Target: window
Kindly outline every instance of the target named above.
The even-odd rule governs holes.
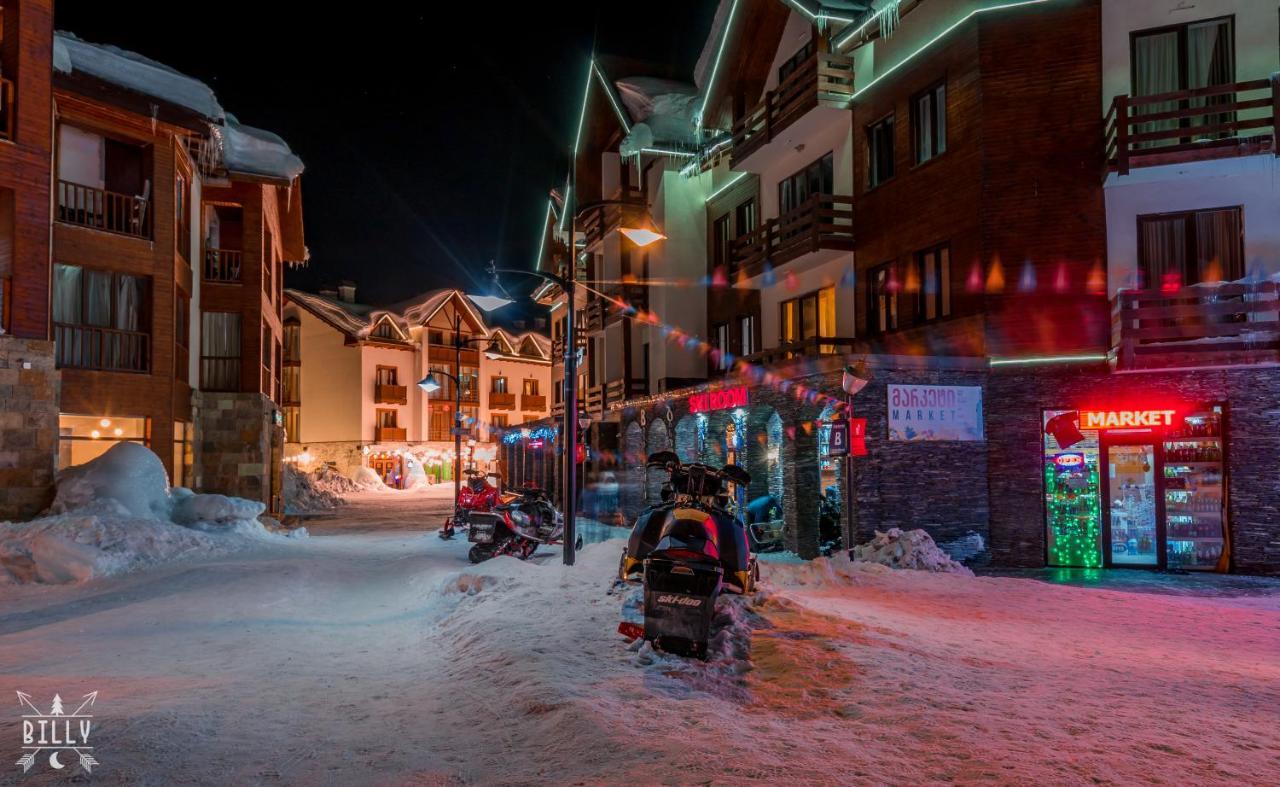
[[[868,147],[868,187],[873,188],[892,178],[894,174],[894,118],[892,114],[867,128]]]
[[[393,409],[377,409],[376,412],[377,425],[379,429],[392,429],[397,428],[397,410]]]
[[[868,272],[868,329],[870,333],[877,334],[897,330],[898,310],[897,298],[898,284],[893,264],[889,263],[872,268]]]
[[[59,414],[58,470],[87,462],[101,455],[119,442],[133,442],[149,446],[150,426],[148,419],[140,417],[128,417],[93,415]]]
[[[1131,83],[1134,96],[1146,96],[1233,83],[1235,79],[1234,21],[1230,16],[1133,33],[1131,37]],[[1145,123],[1135,127],[1135,133],[1146,133],[1179,127],[1194,128],[1232,122],[1234,113],[1217,113],[1185,118],[1168,118]],[[1182,109],[1229,103],[1236,99],[1231,93],[1176,101],[1144,104],[1136,108],[1142,114],[1166,113]],[[1137,144],[1143,146],[1170,144],[1172,140],[1158,140]],[[1223,136],[1230,132],[1194,134],[1195,138]]]
[[[736,237],[741,238],[753,232],[757,226],[757,203],[754,197],[738,205],[735,210]]]
[[[949,316],[951,311],[950,276],[949,247],[943,245],[917,253],[916,258],[917,272],[920,279],[919,303],[917,311],[917,321],[926,321]]]
[[[57,154],[57,219],[62,222],[139,237],[150,237],[150,200],[152,184],[148,176],[150,165],[150,149],[144,146],[123,142],[67,125],[60,125],[58,129]]]
[[[176,288],[175,293],[175,322],[174,326],[175,340],[175,376],[178,381],[189,382],[189,355],[190,307],[189,296],[180,288]]]
[[[778,186],[779,200],[779,215],[785,214],[799,207],[812,197],[822,194],[831,194],[833,190],[833,155],[828,153],[793,175],[779,182]]]
[[[440,330],[430,330],[428,333],[428,344],[441,345],[445,344],[444,332]]]
[[[756,350],[755,339],[755,319],[754,315],[746,315],[738,318],[738,331],[740,338],[740,354],[744,356],[753,354]]]
[[[816,53],[816,46],[815,42],[812,38],[786,61],[779,66],[778,73],[778,79],[779,83],[783,82],[794,73],[810,59],[814,57]]]
[[[190,487],[194,481],[193,472],[194,457],[193,438],[193,423],[178,420],[173,423],[173,461],[172,486],[179,487]]]
[[[469,367],[463,366],[460,371],[459,378],[461,384],[462,398],[465,401],[478,401],[479,379],[479,370],[475,367]]]
[[[375,327],[370,333],[370,337],[395,341],[400,338],[397,334],[394,327],[388,319],[384,319],[379,321]]]
[[[440,387],[434,392],[428,394],[428,397],[437,400],[452,401],[454,397],[453,390],[454,382],[449,375],[452,375],[452,369],[449,365],[433,363],[429,365],[429,372],[434,375],[436,381]]]
[[[539,396],[539,381],[536,379],[524,379],[523,382],[522,393],[526,396]]]
[[[507,415],[503,414],[493,414],[491,417],[491,426],[498,429],[505,429],[509,424]]]
[[[62,264],[54,264],[53,318],[58,366],[63,367],[135,372],[147,372],[150,366],[150,279]]]
[[[729,327],[728,323],[721,323],[713,326],[713,347],[720,352],[716,361],[716,370],[725,370],[729,368],[726,355],[730,351],[729,344]]]
[[[378,365],[375,372],[376,378],[376,385],[383,386],[394,386],[399,385],[398,380],[398,368],[393,366]]]
[[[450,431],[453,427],[453,413],[446,409],[433,409],[430,414],[429,423],[429,441],[449,441],[453,439]]]
[[[1139,216],[1139,262],[1142,288],[1173,290],[1201,282],[1233,281],[1243,276],[1243,231],[1241,210],[1238,206],[1190,212]]]
[[[563,400],[564,386],[563,381],[556,381],[553,392],[554,400],[554,404],[560,404]]]
[[[300,407],[294,406],[286,406],[284,409],[284,424],[287,442],[300,442]]]
[[[241,314],[228,312],[204,312],[202,316],[201,389],[212,391],[239,391],[241,386]]]
[[[300,322],[295,318],[288,318],[284,324],[284,358],[286,362],[301,362],[300,349]]]
[[[504,394],[508,392],[507,377],[491,377],[491,393],[497,393]]]
[[[731,217],[728,213],[714,220],[712,238],[712,262],[713,268],[720,268],[727,272],[731,266],[732,252],[732,241],[730,229]]]
[[[916,164],[921,164],[945,152],[946,148],[946,89],[945,82],[941,82],[914,98],[912,102],[912,117],[914,160]]]
[[[300,404],[300,387],[301,371],[300,366],[294,365],[292,366],[286,366],[283,370],[283,385],[282,402],[285,404]],[[296,435],[296,431],[290,433]]]
[[[780,306],[780,339],[782,344],[796,343],[819,337],[833,337],[835,333],[835,287],[828,287],[801,297],[782,302]],[[817,349],[819,353],[833,352],[834,348],[829,345],[823,345]]]
[[[179,252],[183,258],[189,260],[190,256],[191,235],[188,181],[184,174],[180,173],[175,176],[175,206],[176,240]]]

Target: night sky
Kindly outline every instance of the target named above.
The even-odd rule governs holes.
[[[224,108],[244,123],[279,132],[308,166],[302,182],[310,267],[288,273],[286,285],[309,290],[345,277],[356,280],[362,302],[391,302],[436,286],[480,284],[489,259],[509,268],[533,266],[537,228],[545,213],[547,189],[563,181],[581,99],[585,62],[594,40],[599,52],[677,64],[690,75],[715,14],[715,0],[656,0],[640,8],[602,2],[413,4],[368,2],[330,9],[319,3],[228,0],[202,9],[155,2],[114,3],[61,0],[56,7],[57,26],[91,40],[134,50],[211,84]]]

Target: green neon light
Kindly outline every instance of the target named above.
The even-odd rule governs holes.
[[[700,130],[702,126],[702,120],[709,99],[713,90],[720,63],[726,46],[740,0],[734,0],[727,19],[723,36],[719,46],[708,83],[702,106],[699,110],[695,119],[695,130]]]
[[[1021,358],[992,358],[989,362],[989,366],[1040,365],[1060,363],[1081,362],[1102,362],[1108,359],[1107,354],[1085,354],[1083,355],[1041,356],[1036,356]]]
[[[820,11],[816,13],[810,11],[795,0],[785,0],[787,4],[814,21],[825,20],[847,24],[853,23],[852,19],[836,16],[824,11]]]
[[[587,106],[592,75],[595,69],[594,59],[590,59],[588,65],[588,72],[584,87],[584,93],[573,151],[575,158],[579,148],[581,136],[583,130]]]
[[[696,157],[695,153],[684,151],[664,149],[646,147],[641,149],[639,153],[650,153],[658,155],[680,156],[691,157]]]
[[[1018,0],[1018,1],[973,10],[939,34],[903,59],[878,75],[863,87],[855,91],[850,97],[850,102],[854,101],[863,93],[926,50],[944,38],[956,29],[978,14],[987,12],[1046,3],[1051,0]]]
[[[539,250],[534,270],[541,270],[546,244],[546,231],[548,224],[552,224],[553,210],[553,201],[548,199],[547,211],[543,223],[540,227],[539,242]]]
[[[560,230],[562,233],[565,229],[565,223],[571,212],[570,203],[571,190],[572,186],[568,182],[568,177],[566,180],[567,185],[566,186],[564,206],[560,221]]]
[[[742,172],[723,185],[709,196],[704,202],[710,202],[750,173]]]
[[[592,68],[612,106],[626,133],[630,133],[631,128],[623,111],[616,101],[612,90],[608,82],[599,68],[593,61]]]

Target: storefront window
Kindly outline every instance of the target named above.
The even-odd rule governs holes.
[[[194,454],[192,441],[193,431],[193,423],[181,421],[175,421],[173,427],[173,476],[172,485],[176,487],[190,487],[193,481],[193,472]]]
[[[146,418],[77,415],[61,414],[59,418],[59,437],[58,470],[85,463],[103,454],[118,442],[134,442],[149,446],[149,426]]]

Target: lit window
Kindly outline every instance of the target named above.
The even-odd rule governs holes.
[[[149,431],[147,418],[136,417],[100,416],[59,414],[59,439],[58,470],[87,462],[101,455],[119,442],[134,442],[149,446]]]

